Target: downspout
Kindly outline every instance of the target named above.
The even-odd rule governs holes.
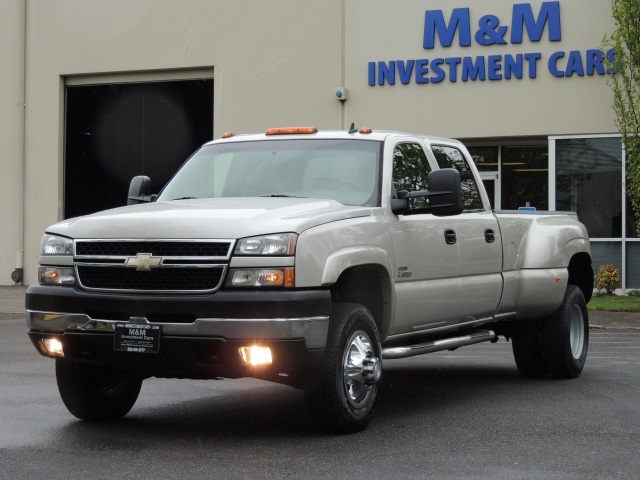
[[[341,41],[340,78],[340,86],[346,86],[345,84],[346,76],[345,72],[346,56],[345,48],[346,34],[346,23],[345,19],[346,11],[346,0],[342,0],[341,11],[341,36],[340,43]],[[340,103],[340,129],[343,130],[345,129],[345,106],[346,102],[342,101],[338,103]]]
[[[18,102],[18,118],[19,128],[18,151],[15,159],[16,163],[17,190],[15,198],[15,208],[17,219],[17,228],[15,230],[15,268],[11,275],[11,279],[18,285],[22,285],[24,280],[24,272],[23,268],[24,264],[25,214],[25,162],[26,140],[26,62],[27,23],[26,6],[27,0],[22,0],[21,5],[22,25],[20,51],[20,60],[21,64],[19,70],[19,83],[20,87]]]

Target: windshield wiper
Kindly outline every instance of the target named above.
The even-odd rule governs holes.
[[[188,196],[183,196],[185,197],[180,197],[172,199],[172,201],[177,200],[195,199],[197,199],[200,197]]]
[[[308,198],[306,197],[297,196],[282,194],[271,194],[269,195],[260,195],[260,197],[273,197],[292,198]]]

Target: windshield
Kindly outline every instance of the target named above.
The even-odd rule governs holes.
[[[363,140],[333,140],[299,139],[289,140],[252,141],[210,145],[202,148],[191,157],[168,184],[159,196],[158,201],[192,198],[244,197],[272,196],[332,199],[346,205],[379,206],[380,142]]]

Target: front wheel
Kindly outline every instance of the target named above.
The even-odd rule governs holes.
[[[100,366],[69,361],[62,359],[56,359],[56,378],[60,395],[69,412],[81,420],[114,420],[122,417],[129,412],[137,400],[142,384],[142,379],[122,371]]]
[[[305,390],[305,396],[310,413],[314,421],[320,428],[333,433],[351,433],[360,431],[367,427],[373,416],[378,398],[378,385],[382,371],[380,340],[378,330],[372,316],[366,308],[357,304],[335,304],[333,308],[324,359],[320,367],[312,375]]]

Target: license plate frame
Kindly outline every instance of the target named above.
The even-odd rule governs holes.
[[[114,328],[115,333],[114,338],[114,350],[117,351],[132,353],[159,353],[160,349],[160,341],[162,334],[162,329],[160,325],[150,324],[117,323]]]

